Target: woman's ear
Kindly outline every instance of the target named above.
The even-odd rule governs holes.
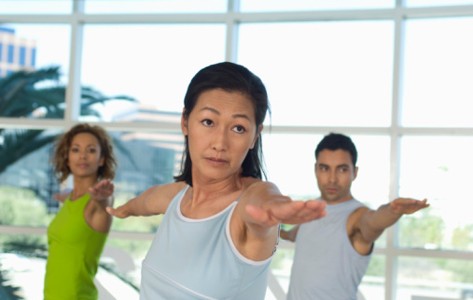
[[[260,136],[261,133],[263,129],[263,125],[261,125],[263,124],[259,125],[255,136],[251,146],[250,145],[250,149],[253,149],[256,143],[256,142]]]
[[[186,136],[188,135],[188,116],[186,116],[185,110],[184,108],[181,117],[181,130],[185,137]]]

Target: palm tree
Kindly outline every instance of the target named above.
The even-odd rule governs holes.
[[[65,101],[65,96],[66,90],[65,86],[58,84],[51,86],[37,87],[44,83],[57,82],[61,76],[59,67],[49,67],[33,71],[19,71],[11,74],[4,78],[0,79],[0,117],[25,118],[34,118],[39,116],[41,118],[56,119],[64,117]],[[0,174],[4,171],[11,165],[27,155],[49,144],[56,138],[58,133],[48,133],[44,130],[8,129],[0,128]],[[103,103],[112,100],[136,101],[132,98],[127,96],[106,96],[94,89],[89,87],[81,87],[81,97],[80,108],[82,116],[94,116],[100,118],[100,113],[94,109],[94,104]]]

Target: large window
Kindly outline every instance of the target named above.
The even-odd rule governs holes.
[[[400,185],[400,193],[429,199],[432,205],[427,216],[418,215],[417,218],[405,218],[399,227],[411,232],[408,236],[400,236],[400,245],[404,247],[443,249],[466,251],[473,251],[473,220],[465,208],[466,202],[465,189],[458,187],[467,187],[470,183],[469,167],[473,167],[473,157],[468,154],[473,152],[473,144],[470,137],[434,136],[436,137],[403,137],[402,142]],[[430,228],[430,234],[424,236],[425,232],[418,232],[418,227]]]
[[[391,113],[393,50],[393,22],[383,21],[341,21],[339,22],[306,22],[241,24],[240,29],[238,54],[238,61],[253,68],[264,80],[268,89],[273,110],[272,125],[327,126],[389,126]]]
[[[406,126],[427,127],[473,127],[473,119],[471,115],[473,108],[473,87],[470,82],[473,75],[473,58],[471,54],[473,50],[473,41],[458,33],[462,32],[466,33],[473,32],[473,17],[426,19],[406,21],[405,63],[404,67],[402,124]]]
[[[84,25],[82,69],[82,84],[94,87],[109,95],[128,95],[136,99],[138,103],[108,105],[106,110],[107,114],[102,121],[150,121],[163,120],[165,116],[159,116],[156,112],[160,111],[173,112],[178,112],[182,111],[184,94],[188,83],[195,72],[203,66],[225,59],[225,28],[223,24],[188,24],[104,25]]]
[[[299,199],[319,197],[314,172],[314,149],[321,137],[330,132],[346,133],[352,137],[359,150],[359,174],[352,187],[354,196],[373,209],[398,196],[427,198],[432,206],[418,214],[404,217],[377,241],[374,255],[360,289],[366,299],[406,300],[433,296],[465,300],[472,295],[473,222],[468,209],[469,166],[473,166],[473,101],[473,57],[473,0],[345,1],[170,0],[158,1],[114,0],[0,1],[0,285],[6,282],[26,295],[42,289],[42,273],[30,268],[42,268],[47,251],[45,232],[58,207],[51,195],[68,186],[58,184],[49,163],[54,136],[80,121],[96,122],[109,130],[118,149],[119,165],[116,180],[116,205],[123,203],[150,186],[172,181],[180,166],[183,141],[179,123],[187,84],[195,72],[206,65],[226,60],[243,64],[260,76],[268,89],[272,112],[264,123],[263,144],[267,176],[285,193]],[[161,216],[115,220],[101,265],[100,282],[105,288],[114,286],[116,299],[134,300],[139,286],[141,263]],[[268,299],[285,299],[294,250],[291,243],[282,243],[273,262]],[[21,274],[35,274],[36,285],[27,284]]]

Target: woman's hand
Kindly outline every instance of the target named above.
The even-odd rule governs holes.
[[[324,217],[326,213],[325,209],[326,203],[318,200],[296,201],[290,199],[290,198],[281,195],[278,199],[274,199],[265,203],[260,206],[249,204],[246,207],[246,211],[253,220],[253,223],[268,227],[274,226],[280,223],[291,224],[300,224]]]
[[[113,194],[114,190],[114,185],[112,181],[108,179],[103,179],[93,186],[93,187],[89,188],[89,192],[91,196],[92,199],[99,202],[107,202]]]

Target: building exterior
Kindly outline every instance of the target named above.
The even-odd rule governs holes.
[[[31,70],[35,68],[36,48],[36,42],[33,40],[29,40],[16,36],[14,30],[6,27],[0,27],[0,77],[4,77],[15,71],[22,70]]]

